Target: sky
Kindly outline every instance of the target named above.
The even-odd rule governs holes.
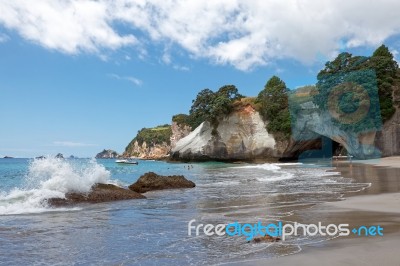
[[[0,7],[0,156],[31,157],[61,153],[67,156],[92,157],[104,149],[113,149],[121,153],[141,128],[170,123],[174,114],[187,113],[198,92],[205,88],[216,90],[224,85],[235,84],[243,95],[256,96],[271,76],[278,75],[291,89],[315,83],[317,74],[327,62],[344,50],[359,55],[369,55],[384,42],[396,57],[400,48],[400,2],[396,0],[384,0],[370,3],[360,0],[284,0],[251,0],[247,1],[227,0],[205,1],[175,0],[100,0],[96,1],[82,0],[2,0]]]

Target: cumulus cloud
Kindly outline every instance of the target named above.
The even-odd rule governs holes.
[[[6,27],[17,31],[23,37],[37,43],[47,48],[59,50],[66,53],[73,54],[81,52],[89,52],[96,53],[100,52],[102,48],[115,49],[128,45],[134,45],[137,41],[135,37],[131,34],[123,35],[118,34],[112,26],[113,18],[109,8],[110,3],[103,1],[99,1],[75,0],[71,1],[57,0],[39,0],[29,4],[23,0],[15,0],[11,1],[0,1],[0,11],[1,9],[0,23]]]
[[[363,46],[377,46],[389,37],[400,33],[400,17],[398,13],[400,2],[396,0],[386,0],[371,2],[360,0],[284,0],[250,0],[246,1],[232,0],[201,1],[179,0],[100,0],[96,1],[84,0],[37,0],[34,5],[27,5],[25,0],[0,1],[1,16],[0,21],[6,28],[16,30],[20,35],[45,47],[73,54],[81,52],[98,53],[104,49],[115,50],[124,46],[145,48],[154,43],[168,47],[172,45],[182,48],[192,59],[205,58],[214,63],[231,65],[242,70],[248,70],[261,65],[265,65],[277,59],[288,58],[297,60],[303,63],[312,63],[321,55],[330,56],[339,49]],[[171,62],[171,58],[164,54],[162,61]],[[123,34],[118,25],[123,25]]]

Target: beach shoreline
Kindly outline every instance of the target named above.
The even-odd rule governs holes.
[[[400,155],[373,160],[346,162],[334,160],[333,165],[344,177],[351,177],[356,182],[370,182],[372,186],[362,191],[348,193],[339,201],[322,203],[308,210],[310,217],[324,217],[333,223],[348,222],[351,227],[365,225],[365,226],[380,225],[384,227],[384,236],[357,236],[351,235],[344,237],[339,237],[322,243],[316,243],[302,246],[302,250],[298,253],[279,257],[256,260],[242,261],[239,265],[264,265],[268,264],[277,265],[393,265],[399,265],[400,255],[398,248],[400,240]]]

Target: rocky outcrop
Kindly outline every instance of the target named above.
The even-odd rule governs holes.
[[[118,158],[119,156],[119,155],[116,151],[108,149],[109,150],[104,149],[104,150],[96,155],[95,158],[100,159],[107,159]]]
[[[157,190],[170,189],[187,188],[191,188],[195,187],[195,183],[186,179],[183,175],[165,176],[158,175],[154,172],[150,172],[143,175],[133,184],[129,186],[130,190],[140,193],[144,193],[150,191]]]
[[[131,149],[129,154],[125,153],[124,154],[125,157],[133,157],[146,160],[151,159],[158,160],[167,158],[171,149],[171,146],[166,143],[150,145],[150,147],[145,141],[141,144],[138,143],[138,141],[135,141],[132,148]]]
[[[170,140],[171,145],[171,149],[173,149],[176,147],[176,143],[181,139],[189,135],[192,130],[193,129],[189,126],[184,124],[178,124],[178,123],[173,121],[171,126],[172,132],[172,134]]]
[[[60,159],[64,159],[64,158],[63,154],[59,153],[55,156],[55,158]]]
[[[320,155],[332,156],[332,141],[338,143],[351,155],[358,159],[363,159],[378,158],[382,156],[400,155],[400,111],[396,110],[395,114],[387,121],[381,127],[372,123],[368,124],[368,119],[372,120],[374,118],[370,115],[365,117],[367,126],[362,129],[343,129],[336,121],[331,111],[318,108],[309,101],[300,105],[296,114],[296,119],[292,126],[292,138],[298,142],[302,141],[304,142],[319,138],[325,139],[319,149],[329,151],[327,152],[320,152]]]
[[[168,158],[170,153],[171,149],[176,146],[176,143],[182,138],[188,135],[191,131],[191,127],[187,125],[181,124],[175,123],[177,122],[172,122],[171,129],[172,135],[169,137],[170,143],[165,142],[159,143],[153,144],[155,143],[148,143],[144,140],[141,144],[135,138],[128,146],[128,147],[122,156],[126,157],[133,157],[146,160],[152,159],[155,160],[160,160]]]
[[[374,141],[375,146],[382,152],[382,156],[391,156],[400,154],[400,112],[397,108],[396,111],[392,118],[385,122],[382,128],[382,130],[377,132]]]
[[[283,152],[275,148],[277,143],[272,135],[267,132],[265,123],[258,112],[250,105],[246,106],[233,112],[228,116],[221,119],[214,133],[213,128],[209,122],[204,122],[187,136],[178,141],[175,148],[172,149],[171,154],[172,159],[179,160],[249,160],[271,158],[280,158]]]
[[[74,192],[66,193],[64,198],[51,198],[47,200],[48,205],[56,207],[59,206],[71,205],[81,203],[96,203],[113,201],[133,199],[142,199],[146,197],[134,191],[127,189],[122,188],[111,184],[95,184],[89,193],[80,193]]]
[[[367,159],[400,154],[400,110],[397,109],[393,117],[383,124],[382,128],[368,128],[361,131],[344,129],[335,122],[332,114],[327,110],[322,110],[316,107],[311,100],[301,103],[296,109],[295,118],[292,122],[292,137],[288,140],[280,140],[266,130],[267,122],[263,121],[258,112],[250,105],[234,111],[229,115],[221,119],[213,135],[213,127],[206,121],[187,136],[181,139],[171,151],[171,159],[185,161],[218,160],[233,161],[239,160],[248,161],[260,159],[266,160],[287,158],[293,159],[310,157],[331,158],[334,153],[334,143],[343,148],[357,159]]]

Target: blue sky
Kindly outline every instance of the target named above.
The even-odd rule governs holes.
[[[277,1],[251,1],[247,4],[240,4],[235,1],[218,1],[206,4],[183,1],[161,2],[148,0],[146,5],[139,1],[116,1],[37,1],[37,6],[27,8],[23,1],[1,1],[0,9],[0,156],[30,157],[59,153],[88,157],[93,156],[104,148],[111,148],[121,153],[140,128],[169,123],[173,114],[188,112],[192,100],[201,89],[208,88],[215,90],[226,84],[235,84],[243,95],[256,96],[271,75],[279,75],[290,88],[316,83],[316,75],[326,61],[344,50],[359,54],[369,55],[381,42],[387,44],[396,56],[399,45],[398,33],[400,24],[398,16],[389,12],[400,4],[389,0],[386,14],[377,7],[369,7],[364,11],[370,13],[369,19],[350,16],[352,7],[335,4],[333,0],[315,4],[310,1],[302,2],[306,7],[299,5],[300,1],[288,1],[284,4]],[[274,8],[270,20],[256,11]],[[318,17],[323,7],[332,9],[329,15]],[[340,30],[336,22],[345,20],[345,28]]]

